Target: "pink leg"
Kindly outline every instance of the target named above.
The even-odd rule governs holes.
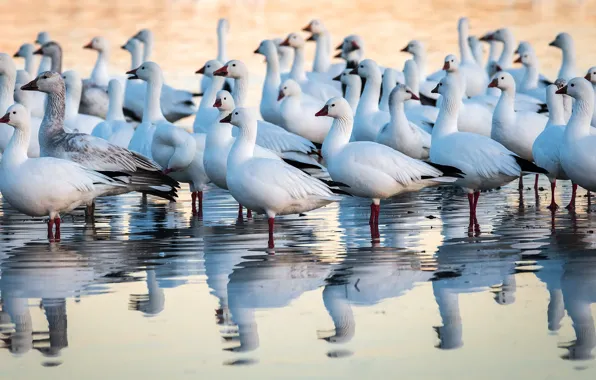
[[[571,199],[569,203],[566,207],[566,209],[571,210],[569,211],[575,210],[575,201],[577,189],[578,184],[573,183],[572,186],[572,195]]]
[[[373,203],[371,203],[370,208],[370,213],[369,224],[372,225],[374,224],[375,214],[375,209],[376,211],[375,204]]]
[[[55,221],[56,231],[55,237],[56,241],[59,241],[60,239],[60,232],[61,220],[58,216],[58,218],[55,218],[54,223]]]
[[[53,241],[54,241],[53,226],[54,228],[54,220],[52,219],[48,220],[47,233],[48,240]]]
[[[252,211],[249,209],[247,209],[247,219],[252,219]]]
[[[555,178],[555,180],[551,182],[551,202],[549,206],[547,208],[551,210],[551,211],[555,211],[557,210],[559,206],[556,204],[555,199],[556,180]]]
[[[192,192],[191,194],[191,198],[192,210],[193,215],[195,215],[197,214],[196,205],[196,200],[197,196],[196,192]]]
[[[480,196],[480,192],[479,190],[474,193],[474,216],[476,216],[476,212],[477,208],[478,200]]]
[[[274,218],[268,218],[269,232],[268,248],[270,248],[270,249],[274,248]]]
[[[240,203],[239,205],[238,212],[238,220],[242,220],[243,218],[243,207]]]
[[[470,220],[474,220],[473,219],[475,212],[475,206],[474,197],[474,193],[469,193],[468,195],[467,193],[469,204],[469,208]]]
[[[375,215],[374,222],[375,226],[378,226],[379,222],[380,208],[380,203],[379,205],[375,205]]]
[[[202,191],[198,191],[197,194],[199,206],[198,212],[198,216],[201,217],[203,216],[203,193]]]
[[[519,186],[518,188],[520,191],[523,190],[523,174],[520,174],[519,181]]]
[[[534,189],[537,190],[538,188],[539,174],[536,174],[535,176],[535,180]]]

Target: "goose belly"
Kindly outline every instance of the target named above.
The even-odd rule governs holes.
[[[343,165],[344,161],[341,156],[328,165],[328,170],[329,174],[333,180],[350,186],[346,191],[355,196],[372,199],[385,199],[405,191],[405,187],[397,182],[394,178],[379,170],[369,167]]]
[[[563,148],[561,152],[561,165],[563,169],[568,176],[570,180],[587,190],[596,191],[596,155],[593,153],[596,142],[596,138],[590,136],[568,145]]]

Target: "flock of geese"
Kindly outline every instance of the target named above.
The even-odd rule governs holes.
[[[373,237],[377,236],[381,200],[430,186],[451,185],[463,188],[469,199],[470,225],[477,225],[476,208],[480,192],[497,188],[514,180],[528,173],[542,174],[549,178],[553,195],[549,209],[557,210],[554,194],[557,179],[573,181],[573,194],[568,208],[574,208],[576,186],[596,192],[596,175],[594,91],[596,67],[578,77],[573,40],[568,33],[559,33],[550,45],[562,50],[562,65],[554,84],[542,76],[533,46],[527,42],[516,44],[512,32],[504,27],[478,38],[469,35],[468,18],[458,20],[459,55],[447,54],[442,69],[429,74],[424,43],[414,39],[402,51],[412,55],[401,71],[365,58],[364,40],[358,35],[349,35],[336,47],[343,62],[331,64],[332,52],[331,36],[320,20],[313,20],[302,30],[311,34],[306,40],[300,33],[289,33],[285,39],[263,40],[254,52],[266,58],[266,72],[258,114],[249,107],[249,71],[241,60],[228,60],[225,41],[229,26],[225,19],[218,21],[218,57],[203,64],[200,92],[194,93],[166,85],[159,64],[150,61],[154,36],[149,29],[140,30],[121,47],[131,54],[131,69],[127,78],[109,76],[110,45],[105,38],[95,37],[83,48],[97,51],[97,61],[89,78],[83,79],[74,71],[62,71],[62,47],[44,32],[37,35],[38,48],[26,43],[13,56],[25,58],[24,70],[17,71],[12,57],[0,53],[0,109],[6,113],[0,120],[0,190],[4,199],[20,212],[32,216],[49,216],[48,239],[59,239],[60,215],[83,205],[92,219],[95,198],[134,191],[174,201],[181,183],[190,184],[193,212],[202,217],[203,192],[210,183],[229,191],[239,205],[239,218],[244,211],[267,215],[269,223],[269,247],[273,247],[274,218],[278,215],[303,213],[340,200],[345,195],[371,199],[370,225]],[[316,42],[316,53],[311,72],[306,69],[304,51],[307,40]],[[172,123],[195,114],[192,130]],[[490,45],[488,62],[484,65],[482,41]],[[34,55],[43,55],[36,73]],[[522,68],[511,67],[514,62],[522,63]]]

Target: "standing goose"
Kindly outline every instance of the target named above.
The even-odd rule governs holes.
[[[288,131],[303,137],[312,142],[319,145],[322,144],[331,126],[331,119],[315,118],[315,113],[323,106],[323,102],[304,102],[302,96],[302,91],[299,84],[292,79],[288,79],[280,86],[278,100],[281,101],[280,112],[282,118],[282,122],[281,126]]]
[[[200,69],[196,71],[196,74],[201,74],[204,78],[208,78],[209,80],[205,82],[206,86],[203,91],[203,95],[197,111],[193,125],[193,129],[194,133],[206,133],[210,126],[218,120],[219,114],[218,110],[213,107],[217,94],[222,88],[226,79],[226,78],[219,76],[214,76],[213,73],[217,70],[224,66],[219,60],[208,60]]]
[[[481,66],[475,61],[468,43],[469,27],[469,23],[467,18],[464,17],[459,19],[458,26],[458,40],[460,52],[460,65],[459,69],[466,81],[465,94],[469,97],[485,93],[488,80],[488,76]]]
[[[476,209],[480,191],[493,189],[504,185],[512,181],[519,176],[522,171],[532,171],[544,173],[544,170],[518,156],[496,141],[488,137],[473,133],[458,131],[458,118],[460,114],[462,91],[458,80],[450,75],[441,80],[435,89],[443,98],[438,118],[432,132],[432,141],[430,153],[430,161],[437,164],[453,166],[461,170],[465,175],[454,184],[463,188],[468,195],[470,211],[470,227],[477,226]]]
[[[514,77],[516,84],[520,85],[525,73],[525,68],[513,68],[511,67],[514,60],[514,53],[516,48],[515,39],[510,29],[506,28],[502,28],[482,37],[483,40],[492,42],[493,41],[497,41],[503,43],[503,48],[500,56],[497,62],[502,71],[507,71]]]
[[[65,99],[66,108],[64,126],[66,130],[79,132],[87,134],[91,134],[96,125],[104,121],[104,119],[95,116],[79,113],[79,109],[83,82],[77,72],[73,70],[63,72],[62,76],[64,80],[66,92]]]
[[[590,125],[593,114],[594,102],[594,93],[591,83],[583,78],[574,78],[568,82],[566,86],[558,90],[556,94],[566,94],[574,98],[573,110],[572,115],[565,129],[564,137],[560,152],[561,164],[564,171],[573,183],[578,185],[589,191],[596,191],[596,161],[594,153],[594,145],[596,142],[596,135],[592,133]],[[575,206],[570,204],[572,210]]]
[[[118,177],[125,185],[113,194],[119,194],[134,191],[138,191],[174,201],[176,194],[177,183],[161,173],[160,168],[146,158],[129,150],[113,145],[102,139],[84,133],[68,133],[64,131],[65,107],[65,86],[64,81],[60,74],[55,72],[46,72],[27,84],[21,87],[22,90],[39,91],[48,94],[45,114],[39,132],[40,153],[42,157],[54,157],[72,161],[92,170],[118,172]],[[93,207],[88,209],[89,214],[93,214]]]
[[[281,83],[281,78],[280,65],[277,50],[274,42],[270,40],[263,40],[254,52],[256,54],[260,54],[265,57],[266,67],[266,73],[262,91],[261,100],[259,110],[264,120],[272,124],[281,125],[282,121],[279,108],[279,104],[277,100],[278,90]]]
[[[0,162],[0,191],[4,199],[13,207],[19,211],[30,216],[48,216],[48,239],[60,239],[60,213],[66,213],[81,205],[87,204],[97,197],[107,193],[118,192],[127,185],[117,178],[120,173],[109,171],[104,173],[90,169],[71,161],[52,157],[28,158],[27,151],[31,134],[28,112],[21,104],[15,104],[9,108],[7,113],[1,118],[0,122],[12,126],[15,130]],[[56,225],[56,236],[52,229]]]
[[[222,63],[228,61],[227,48],[227,35],[229,31],[229,24],[228,20],[224,18],[219,18],[216,31],[217,35],[217,56],[216,60]],[[210,83],[213,78],[203,75],[201,79],[200,86],[200,91],[203,95],[210,87]],[[226,83],[225,81],[219,84],[220,88],[215,88],[215,93],[220,90],[226,85],[226,90],[231,90],[231,83]],[[211,101],[210,107],[213,103],[213,101]]]
[[[389,97],[392,91],[395,87],[397,85],[405,82],[403,73],[396,70],[392,68],[386,68],[383,72],[382,77],[381,90],[381,94],[379,104],[379,108],[381,111],[388,112],[389,110]]]
[[[343,96],[347,101],[352,109],[354,115],[355,114],[360,98],[362,90],[362,79],[357,75],[351,73],[353,69],[346,69],[338,76],[333,79],[338,80],[342,85],[342,90]]]
[[[544,129],[548,120],[545,116],[532,112],[515,111],[514,107],[515,97],[515,81],[509,72],[499,72],[488,86],[501,89],[501,95],[493,114],[492,123],[491,138],[498,142],[525,160],[533,162],[532,147],[536,139]],[[523,180],[520,176],[520,189],[523,189]],[[537,189],[538,176],[537,174],[534,187]]]
[[[34,53],[35,47],[31,44],[23,44],[20,48],[14,55],[14,57],[20,57],[24,58],[25,62],[25,69],[31,78],[36,77],[36,71],[34,65]],[[41,93],[35,93],[30,95],[30,104],[27,106],[33,116],[40,118],[44,117],[43,116],[45,100],[45,94]]]
[[[549,43],[549,45],[561,49],[562,53],[562,61],[561,66],[557,75],[557,78],[563,79],[569,81],[577,76],[576,61],[576,55],[574,43],[573,39],[570,34],[563,32],[564,33],[559,33],[553,41]]]
[[[14,92],[14,102],[22,105],[27,109],[30,120],[31,120],[31,113],[32,93],[30,92],[21,90],[20,87],[25,84],[30,82],[31,78],[26,70],[17,70],[16,85]],[[29,147],[27,151],[28,156],[31,158],[39,157],[40,155],[39,141],[37,137],[39,132],[39,128],[41,123],[41,119],[38,119],[36,123],[30,123],[30,133],[35,137],[29,140]]]
[[[414,124],[409,121],[406,115],[404,103],[409,100],[414,100],[418,99],[414,92],[405,85],[399,84],[391,91],[389,102],[391,119],[380,131],[376,141],[381,144],[388,146],[412,158],[424,160],[428,159],[431,141],[431,135]]]
[[[239,128],[240,132],[232,147],[228,158],[226,180],[231,194],[242,205],[258,213],[267,215],[269,224],[269,249],[274,247],[273,231],[274,227],[274,219],[277,215],[298,214],[322,207],[339,199],[325,183],[279,160],[273,159],[254,157],[254,150],[257,137],[257,120],[254,114],[249,109],[241,108],[236,108],[231,114],[220,121],[224,123],[231,123]]]
[[[349,142],[352,134],[353,119],[350,107],[346,100],[342,98],[331,98],[316,115],[333,117],[332,127],[323,144],[322,153],[327,165],[328,171],[333,181],[347,186],[345,190],[352,195],[372,199],[370,221],[372,238],[378,238],[378,226],[380,210],[380,200],[388,198],[405,192],[417,191],[425,187],[456,181],[455,177],[443,177],[443,171],[451,168],[438,168],[424,162],[409,157],[393,149],[379,143],[368,141],[359,141]]]
[[[97,51],[98,55],[90,77],[89,79],[91,83],[101,87],[107,88],[110,79],[109,70],[110,47],[108,41],[104,37],[98,36],[91,39],[89,43],[83,46],[84,49],[89,49]]]
[[[123,148],[127,148],[134,133],[135,129],[133,125],[125,120],[123,110],[124,90],[120,81],[116,79],[112,79],[109,83],[108,88],[108,94],[110,101],[106,120],[101,122],[95,126],[91,134],[94,136],[102,138],[115,145]]]
[[[303,31],[310,32],[311,36],[306,41],[315,41],[316,45],[315,57],[313,63],[313,72],[324,73],[331,78],[340,74],[345,68],[345,64],[331,64],[332,49],[331,44],[331,36],[329,32],[321,21],[317,19],[313,19],[307,26],[302,29]]]
[[[19,57],[24,59],[24,70],[28,72],[30,76],[35,75],[34,58],[34,53],[33,55],[35,49],[33,45],[34,44],[26,43],[21,45],[19,50],[12,56],[16,58]]]

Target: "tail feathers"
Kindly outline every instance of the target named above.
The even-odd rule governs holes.
[[[177,196],[177,190],[179,186],[178,182],[160,172],[152,171],[140,170],[135,172],[100,171],[100,173],[115,180],[120,182],[125,185],[129,191],[136,191],[157,196],[165,199],[172,200]]]
[[[520,157],[515,155],[511,155],[516,161],[516,162],[520,167],[522,172],[530,173],[547,174],[547,170],[544,169],[531,162]]]
[[[539,109],[537,111],[537,113],[547,113],[549,112],[547,104],[543,103],[539,104],[538,103]]]
[[[459,169],[455,167],[451,166],[438,164],[430,162],[427,162],[427,164],[439,170],[443,173],[443,176],[454,177],[459,178],[463,178],[465,174]],[[423,177],[423,179],[429,179],[424,177]]]

